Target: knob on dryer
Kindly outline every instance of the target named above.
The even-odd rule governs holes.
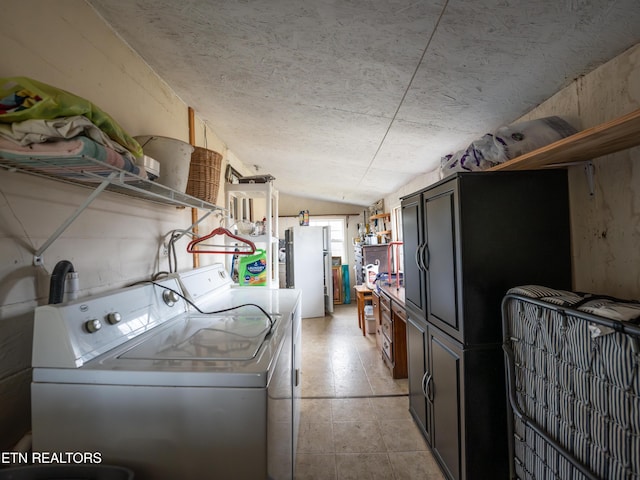
[[[107,315],[107,321],[111,324],[113,325],[119,323],[122,319],[122,317],[120,313],[116,312],[112,312]]]
[[[87,321],[86,321],[84,325],[86,329],[89,333],[94,333],[96,332],[102,328],[102,323],[97,319],[91,319]]]
[[[179,301],[180,297],[177,292],[168,289],[163,291],[163,295],[162,296],[163,300],[168,306],[172,306],[177,302]]]

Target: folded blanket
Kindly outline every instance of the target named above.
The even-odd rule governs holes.
[[[61,117],[53,119],[34,119],[6,124],[0,123],[0,136],[25,146],[36,143],[40,143],[62,139],[71,139],[80,135],[88,137],[94,141],[119,153],[134,162],[135,158],[131,152],[121,145],[113,140],[87,118],[81,115],[66,117]]]
[[[87,176],[82,172],[87,172],[104,177],[115,171],[111,166],[130,173],[139,177],[146,177],[146,172],[143,171],[129,159],[110,148],[102,145],[85,136],[80,136],[67,140],[60,140],[26,145],[21,145],[0,136],[0,157],[3,163],[15,166],[20,169],[64,178],[81,180],[87,182],[100,182],[101,180]],[[127,180],[140,180],[135,178],[128,177]]]
[[[640,326],[640,301],[632,301],[594,294],[565,291],[537,285],[525,285],[511,288],[507,294],[520,295],[544,301],[548,303],[571,308],[618,322],[629,322]],[[588,328],[593,338],[603,335],[614,333],[615,329],[607,326],[590,323]]]
[[[83,115],[104,132],[113,140],[126,148],[133,153],[134,157],[142,156],[143,152],[138,142],[129,135],[112,117],[90,101],[66,91],[26,77],[11,77],[7,78],[0,78],[0,123],[10,123],[19,122],[30,119],[51,119],[70,116]]]

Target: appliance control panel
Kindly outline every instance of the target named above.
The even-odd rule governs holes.
[[[187,311],[186,303],[181,297],[182,291],[176,278],[168,278],[154,284],[146,283],[63,304],[47,305],[36,308],[34,320],[33,355],[33,367],[68,368],[78,368],[88,361],[157,326]]]
[[[186,297],[192,302],[200,307],[206,305],[211,297],[216,296],[218,292],[229,288],[233,281],[226,272],[222,264],[214,264],[179,274],[179,280],[183,288]]]

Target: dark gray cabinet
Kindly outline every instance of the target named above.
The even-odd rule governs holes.
[[[428,340],[427,333],[428,327],[426,323],[415,319],[411,313],[407,317],[407,350],[410,412],[425,436],[430,445],[432,443],[431,426],[432,422],[431,415],[432,409],[427,407],[428,394],[426,390],[428,380],[427,376],[431,372],[428,368],[428,349],[427,344]]]
[[[516,285],[531,284],[553,285],[561,289],[571,289],[571,267],[567,178],[564,170],[459,173],[402,199],[405,291],[410,409],[447,477],[453,479],[508,478],[506,399],[503,362],[500,302],[509,288]]]
[[[499,394],[504,387],[501,350],[492,346],[467,349],[432,325],[409,314],[407,320],[407,343],[410,412],[426,438],[447,477],[454,479],[482,479],[489,478],[504,479],[508,477],[506,453],[506,427],[505,398]]]
[[[464,408],[461,404],[463,360],[461,347],[447,340],[445,336],[421,320],[413,320],[410,315],[407,322],[408,342],[410,401],[410,411],[432,448],[434,454],[450,478],[460,478],[461,462],[461,420],[463,416]]]
[[[424,243],[423,239],[422,218],[422,195],[418,193],[404,199],[401,206],[403,231],[405,304],[409,308],[422,314],[425,314],[425,305],[424,296],[425,294],[423,269],[420,263],[422,257],[421,250]]]
[[[448,341],[445,336],[438,334],[435,329],[431,329],[428,336],[430,367],[429,373],[431,377],[426,385],[428,400],[432,403],[433,411],[438,413],[433,418],[433,437],[432,444],[436,455],[447,470],[449,475],[454,478],[460,478],[461,462],[461,424],[463,410],[460,395],[464,390],[461,386],[462,370],[463,366],[462,349],[457,345]]]
[[[456,228],[455,213],[456,187],[455,182],[435,190],[431,195],[424,195],[424,207],[425,241],[422,251],[422,260],[429,285],[426,301],[428,318],[441,324],[449,326],[454,330],[459,331],[458,299],[459,293],[458,285],[457,252],[457,245],[455,241]]]

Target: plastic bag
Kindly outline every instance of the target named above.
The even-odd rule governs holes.
[[[460,160],[465,151],[460,150],[452,154],[449,154],[441,158],[440,173],[440,177],[444,178],[450,174],[459,171],[463,171],[464,169],[460,164]]]
[[[485,170],[507,160],[504,149],[498,144],[494,143],[494,136],[491,134],[486,134],[481,138],[471,143],[469,147],[465,150],[461,150],[453,154],[441,158],[441,179],[452,173],[460,171],[472,171]]]
[[[105,112],[89,101],[68,92],[26,77],[11,77],[7,78],[0,78],[0,123],[12,123],[32,119],[49,119],[81,115],[86,117],[113,140],[121,145],[138,157],[143,155],[142,149],[137,141],[129,135]]]
[[[568,136],[575,134],[577,130],[565,120],[557,116],[547,117],[519,123],[509,126],[500,127],[495,133],[495,141],[504,151],[508,159],[512,159],[557,141]]]
[[[440,175],[443,178],[455,172],[462,171],[474,171],[485,170],[576,133],[578,132],[570,123],[558,116],[552,116],[501,127],[494,133],[488,133],[479,139],[472,142],[467,149],[459,151],[441,158]]]

